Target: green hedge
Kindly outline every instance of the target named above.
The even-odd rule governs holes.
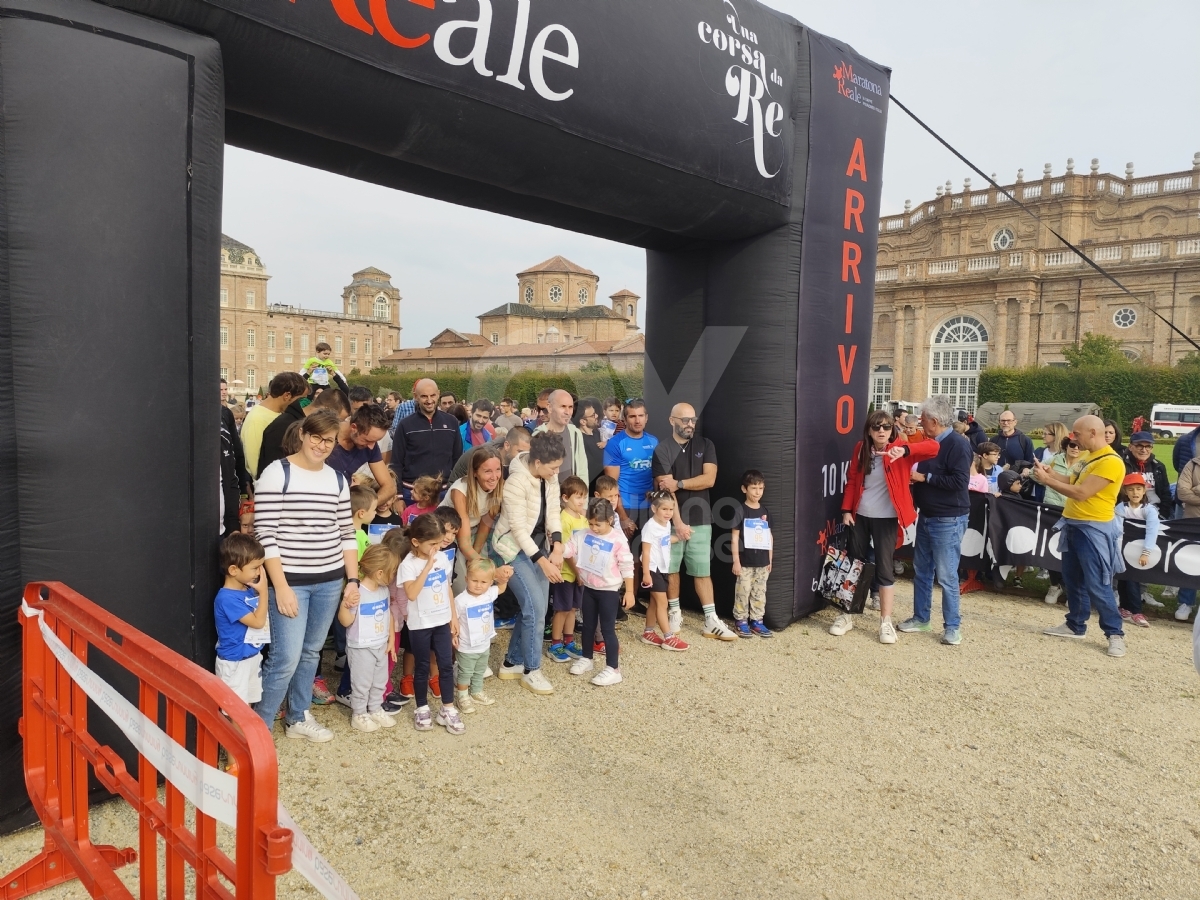
[[[411,396],[412,386],[420,378],[432,377],[441,389],[452,391],[458,399],[475,400],[485,397],[496,402],[506,396],[514,399],[519,407],[534,407],[539,392],[545,388],[563,388],[580,397],[593,396],[602,400],[609,396],[626,397],[643,396],[643,372],[640,366],[627,373],[619,373],[610,368],[592,366],[584,371],[556,374],[532,370],[511,373],[506,369],[494,368],[474,373],[453,371],[440,373],[410,372],[391,374],[364,374],[347,376],[351,386],[365,385],[378,397],[394,389],[406,398]]]
[[[1159,403],[1191,404],[1200,399],[1200,369],[1193,367],[1133,366],[1100,369],[1059,367],[1035,367],[1019,369],[987,369],[980,374],[978,403],[1060,402],[1065,403],[1092,402],[1101,407],[1106,418],[1112,418],[1125,426],[1140,414],[1149,420],[1152,406]]]

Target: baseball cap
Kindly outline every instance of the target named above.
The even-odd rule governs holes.
[[[1149,431],[1137,431],[1130,438],[1130,443],[1145,443],[1154,444],[1154,437]]]
[[[1143,475],[1135,472],[1127,475],[1122,482],[1122,486],[1139,485],[1145,487],[1146,483],[1145,479]]]

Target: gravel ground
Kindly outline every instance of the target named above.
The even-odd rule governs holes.
[[[684,638],[696,640],[685,655],[641,645],[633,619],[622,627],[624,684],[601,690],[547,660],[556,695],[536,698],[513,682],[487,682],[498,704],[468,717],[465,736],[414,732],[409,712],[396,729],[364,735],[351,731],[342,706],[315,711],[338,735],[329,745],[279,740],[282,799],[316,845],[365,900],[412,896],[428,898],[877,898],[1176,898],[1200,896],[1200,789],[1194,767],[1200,712],[1200,680],[1191,665],[1190,628],[1166,619],[1130,632],[1125,659],[1109,659],[1095,623],[1086,641],[1071,642],[1039,635],[1063,616],[1039,601],[976,593],[965,600],[964,644],[941,647],[937,635],[901,635],[896,647],[876,643],[877,616],[869,612],[845,638],[829,637],[830,610],[798,623],[774,638],[726,644],[698,639],[698,617],[686,617]],[[94,812],[95,839],[131,842],[128,813],[112,803]],[[0,838],[0,868],[11,869],[39,848],[40,831]],[[318,896],[292,872],[278,883],[280,897]],[[897,587],[900,619],[911,610],[911,583]],[[86,897],[77,883],[46,893],[46,897]]]

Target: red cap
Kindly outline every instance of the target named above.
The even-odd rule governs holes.
[[[1122,483],[1123,486],[1138,485],[1145,487],[1146,483],[1145,479],[1142,474],[1134,472],[1127,475],[1126,476]]]

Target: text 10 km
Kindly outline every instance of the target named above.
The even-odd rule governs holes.
[[[838,497],[843,495],[848,478],[849,461],[829,464],[821,466],[822,490],[822,498]]]

